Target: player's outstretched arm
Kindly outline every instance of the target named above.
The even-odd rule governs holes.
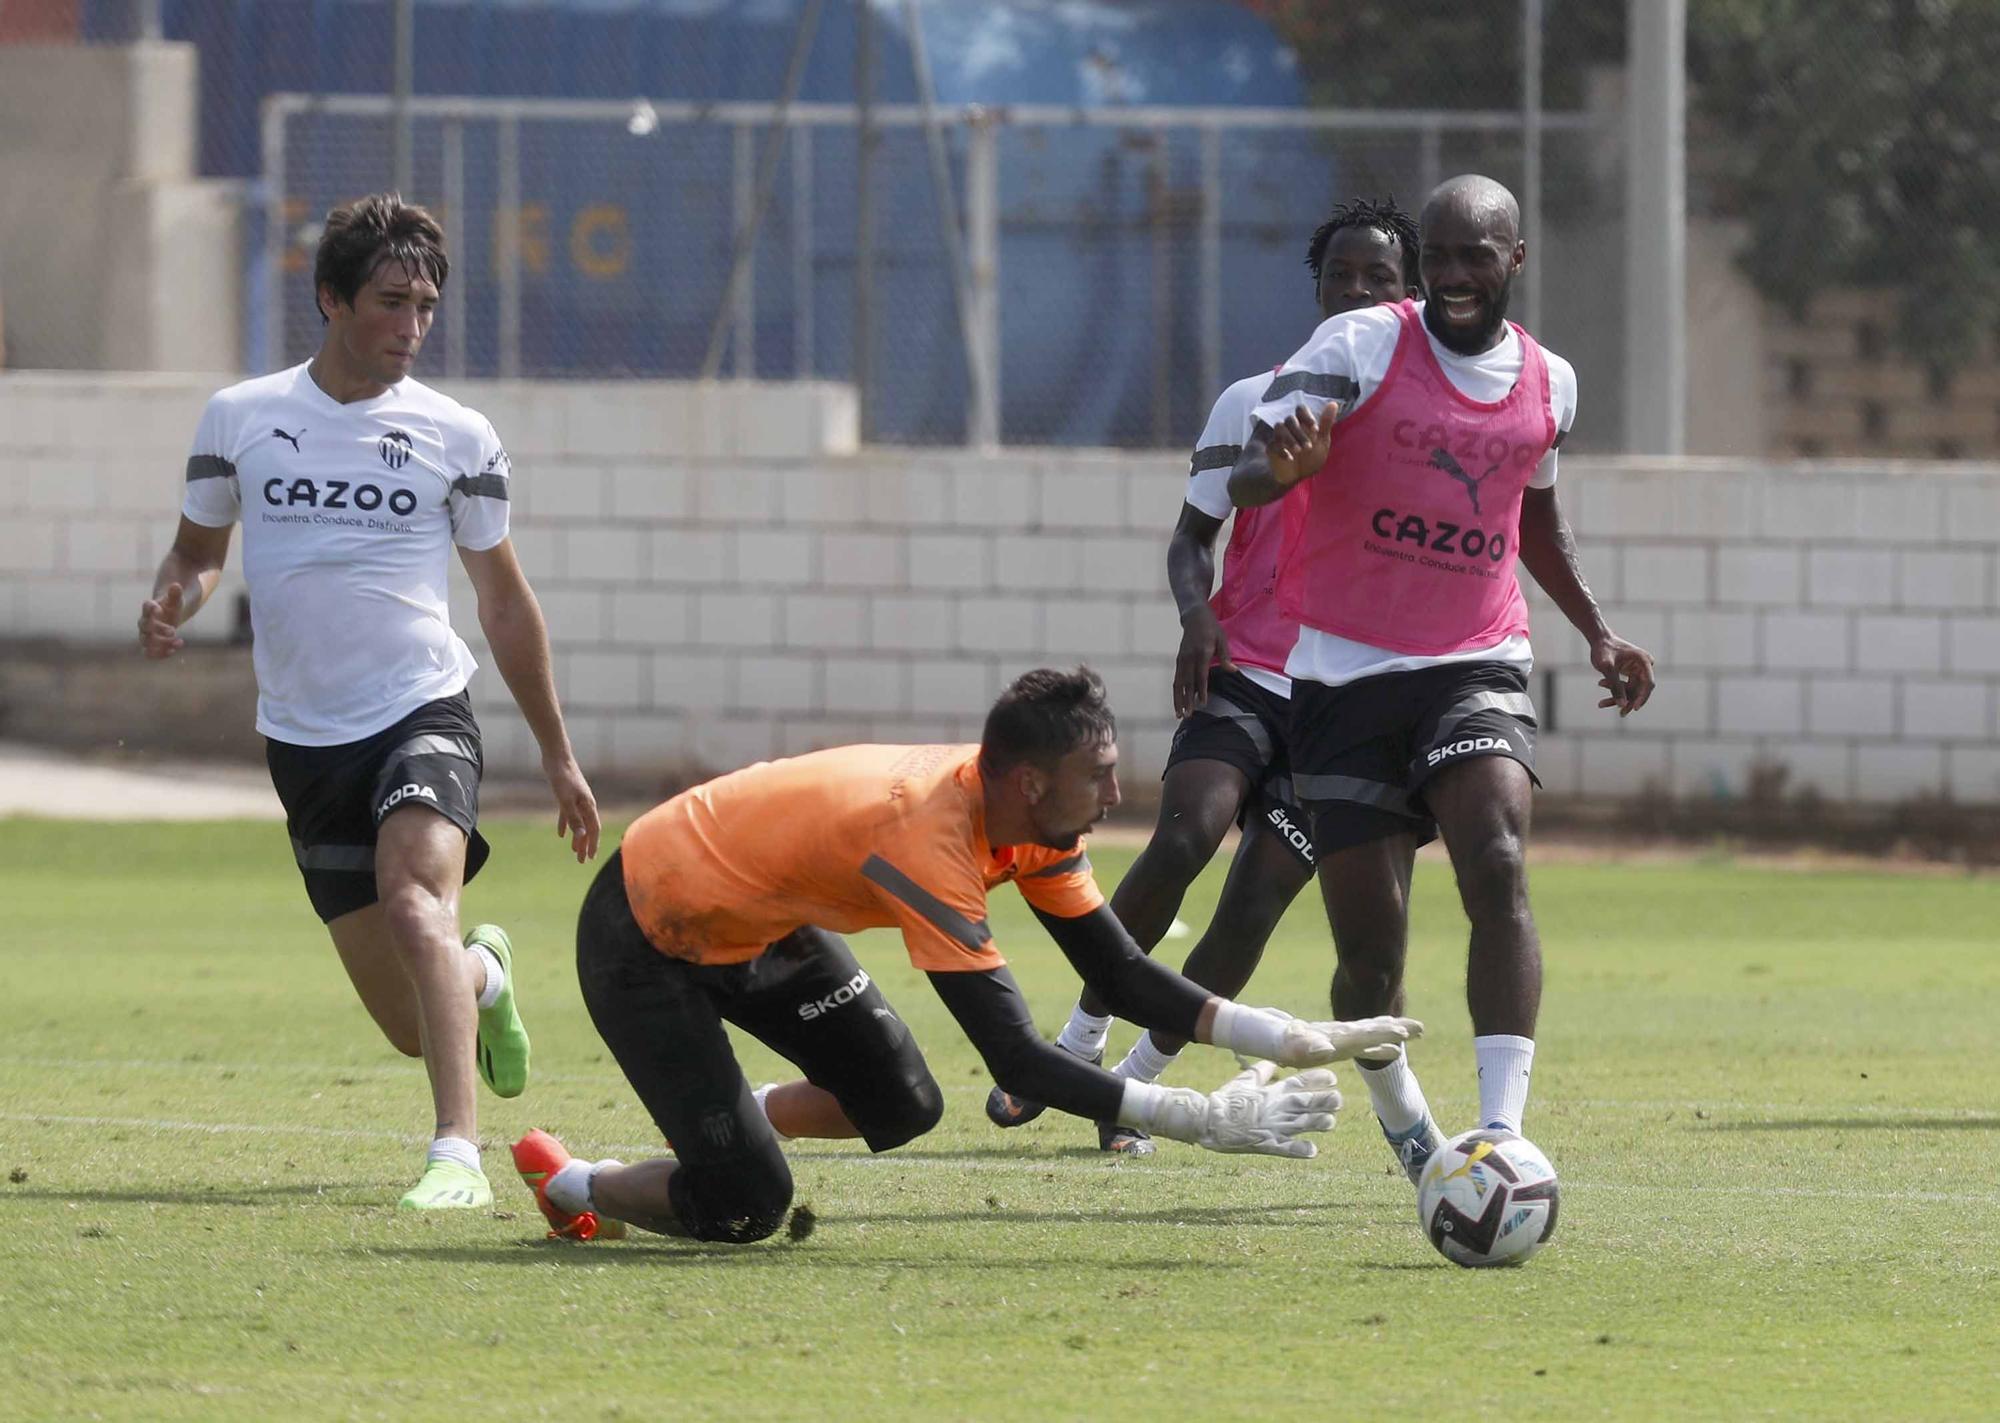
[[[1355,1057],[1377,1060],[1392,1059],[1406,1040],[1422,1035],[1422,1024],[1413,1019],[1386,1017],[1350,1022],[1306,1021],[1277,1009],[1249,1007],[1215,995],[1142,953],[1106,904],[1085,915],[1063,919],[1035,907],[1035,914],[1082,977],[1115,1014],[1135,1024],[1221,1047],[1252,1059],[1271,1058],[1286,1066],[1310,1067]]]
[[[597,804],[571,749],[554,685],[551,653],[544,619],[509,538],[486,550],[460,549],[460,556],[475,590],[480,624],[493,651],[495,663],[541,748],[543,769],[558,804],[557,836],[568,836],[579,863],[595,856],[601,828]]]
[[[1214,578],[1214,544],[1223,522],[1185,502],[1168,546],[1167,567],[1169,586],[1178,608],[1183,634],[1176,661],[1173,694],[1175,718],[1184,718],[1206,700],[1210,667],[1234,671],[1226,635],[1210,604]]]
[[[1274,1083],[1275,1064],[1265,1061],[1245,1070],[1212,1094],[1118,1078],[1051,1045],[1039,1035],[1011,974],[1004,967],[991,970],[929,973],[934,988],[981,1055],[995,1082],[1007,1091],[1089,1120],[1115,1120],[1154,1134],[1219,1151],[1309,1157],[1315,1154],[1314,1144],[1297,1139],[1304,1133],[1331,1130],[1341,1103],[1331,1070],[1315,1068]]]
[[[1614,634],[1581,573],[1574,536],[1561,511],[1555,486],[1524,490],[1519,527],[1519,554],[1522,565],[1587,641],[1592,663],[1607,694],[1598,706],[1616,708],[1622,717],[1646,704],[1655,685],[1653,656]]]
[[[151,596],[143,601],[138,621],[139,640],[144,656],[155,660],[170,657],[185,645],[177,630],[205,604],[218,582],[226,560],[232,525],[213,527],[197,523],[182,514],[173,544],[158,568]]]

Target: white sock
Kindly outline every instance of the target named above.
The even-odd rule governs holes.
[[[768,1098],[779,1084],[774,1082],[765,1084],[753,1090],[753,1098],[764,1115],[777,1141],[782,1144],[793,1140],[776,1127],[775,1123],[770,1121]]]
[[[431,1141],[427,1155],[427,1165],[448,1162],[460,1165],[476,1172],[482,1170],[480,1150],[474,1142],[458,1137],[440,1137]]]
[[[1103,1053],[1112,1019],[1110,1015],[1099,1017],[1087,1014],[1079,1004],[1056,1039],[1056,1044],[1076,1057],[1088,1060]]]
[[[1169,1053],[1161,1050],[1149,1031],[1141,1034],[1127,1054],[1113,1070],[1114,1076],[1147,1083],[1155,1082],[1179,1056],[1178,1052]]]
[[[1528,1095],[1535,1047],[1534,1039],[1513,1035],[1474,1036],[1473,1043],[1478,1071],[1480,1108],[1479,1113],[1482,1126],[1497,1126],[1514,1133],[1520,1133]]]
[[[484,943],[473,941],[464,947],[479,960],[484,969],[484,985],[477,997],[477,1007],[483,1010],[494,1005],[505,985],[506,980],[504,970],[496,955]]]
[[[544,1189],[548,1199],[564,1211],[575,1214],[596,1210],[591,1189],[595,1174],[603,1168],[624,1164],[610,1158],[594,1162],[573,1158],[549,1178]]]
[[[1379,1066],[1357,1061],[1361,1079],[1367,1086],[1374,1111],[1386,1130],[1395,1135],[1403,1135],[1418,1125],[1430,1114],[1427,1101],[1405,1055],[1400,1054],[1392,1061]]]

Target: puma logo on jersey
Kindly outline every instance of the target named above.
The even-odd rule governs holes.
[[[306,431],[304,426],[296,436],[279,428],[274,427],[271,433],[272,437],[282,439],[291,444],[294,449],[295,453],[300,452],[300,438]]]
[[[1492,463],[1477,479],[1470,475],[1444,447],[1437,447],[1431,451],[1430,463],[1466,488],[1473,512],[1480,513],[1479,486],[1501,466],[1499,462]]]

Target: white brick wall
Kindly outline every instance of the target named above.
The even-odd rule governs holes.
[[[1167,695],[1179,631],[1163,569],[1181,457],[1173,452],[854,451],[851,398],[833,388],[519,383],[455,387],[454,393],[495,416],[516,457],[514,537],[556,639],[558,670],[580,753],[636,770],[727,763],[866,737],[969,736],[1004,681],[1033,665],[1091,661],[1112,685],[1131,778],[1155,777],[1173,725]],[[1886,801],[1945,788],[1961,800],[2000,802],[2000,468],[1812,466],[1566,459],[1565,492],[1586,570],[1615,627],[1661,659],[1655,703],[1629,720],[1605,713],[1580,639],[1532,588],[1539,669],[1554,671],[1540,766],[1550,791],[1624,797],[1658,785],[1688,796],[1739,795],[1759,766],[1784,765],[1791,787]],[[0,386],[0,615],[16,633],[122,641],[173,526],[188,437],[216,378],[15,375]],[[530,769],[535,749],[486,659],[476,690],[495,765]],[[460,631],[479,642],[468,587],[453,579]],[[195,638],[223,636],[228,619],[212,613],[189,628]]]

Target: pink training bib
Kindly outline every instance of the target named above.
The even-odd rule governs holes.
[[[1303,501],[1295,493],[1272,505],[1236,509],[1231,537],[1226,549],[1220,585],[1209,602],[1227,637],[1232,661],[1282,674],[1298,636],[1298,622],[1280,608],[1276,591],[1286,506]]]
[[[1528,629],[1527,608],[1514,574],[1522,493],[1556,438],[1546,360],[1531,336],[1514,325],[1524,353],[1521,374],[1503,401],[1474,401],[1454,385],[1435,357],[1413,301],[1397,306],[1402,327],[1388,373],[1369,401],[1336,425],[1329,462],[1277,507],[1286,510],[1278,602],[1286,614],[1312,628],[1407,655],[1436,656],[1489,646]]]

